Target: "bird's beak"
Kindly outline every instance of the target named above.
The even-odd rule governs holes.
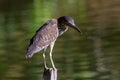
[[[79,27],[74,24],[71,24],[72,29],[73,28],[82,34],[81,29],[80,31]]]

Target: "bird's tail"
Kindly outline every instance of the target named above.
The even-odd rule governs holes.
[[[27,58],[31,58],[32,57],[34,53],[27,52],[26,57]]]
[[[35,51],[34,53],[35,50],[35,47],[34,46],[36,45],[30,45],[27,50],[26,58],[30,58],[34,55]]]
[[[31,58],[34,54],[43,49],[44,48],[40,48],[35,45],[31,45],[28,49],[27,51],[26,58]]]

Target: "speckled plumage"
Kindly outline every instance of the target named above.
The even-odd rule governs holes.
[[[26,57],[30,58],[30,56],[31,58],[33,54],[38,52],[42,50],[46,47],[50,45],[50,43],[56,40],[59,34],[58,31],[59,33],[57,26],[57,19],[53,19],[44,24],[41,28],[37,30],[35,35],[33,37],[30,42],[30,44],[28,48]]]

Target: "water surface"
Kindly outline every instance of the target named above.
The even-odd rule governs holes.
[[[43,69],[44,69],[42,54],[44,52],[42,51],[35,55],[30,59],[25,59],[26,52],[27,46],[28,48],[29,41],[33,35],[34,35],[36,30],[43,24],[50,19],[55,18],[57,18],[63,15],[68,15],[74,18],[75,20],[76,25],[78,25],[81,30],[83,34],[82,35],[76,31],[71,28],[63,35],[57,39],[53,52],[53,56],[55,64],[58,70],[58,80],[119,80],[120,78],[120,62],[119,64],[120,56],[120,36],[119,38],[120,33],[120,29],[119,4],[118,4],[120,1],[115,0],[117,1],[110,0],[112,1],[98,0],[43,0],[32,0],[26,1],[22,0],[18,1],[14,0],[8,1],[1,0],[0,3],[0,80],[42,80]],[[49,48],[47,51],[47,61],[49,67],[51,67],[51,64],[49,60]]]

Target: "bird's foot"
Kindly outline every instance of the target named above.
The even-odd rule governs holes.
[[[45,67],[43,67],[47,70],[48,69],[52,70],[50,69],[56,70],[58,69],[54,66],[51,68],[50,68],[45,65]]]
[[[55,67],[52,68],[55,70],[57,70],[57,68]]]
[[[49,69],[46,65],[45,68],[45,69]]]

